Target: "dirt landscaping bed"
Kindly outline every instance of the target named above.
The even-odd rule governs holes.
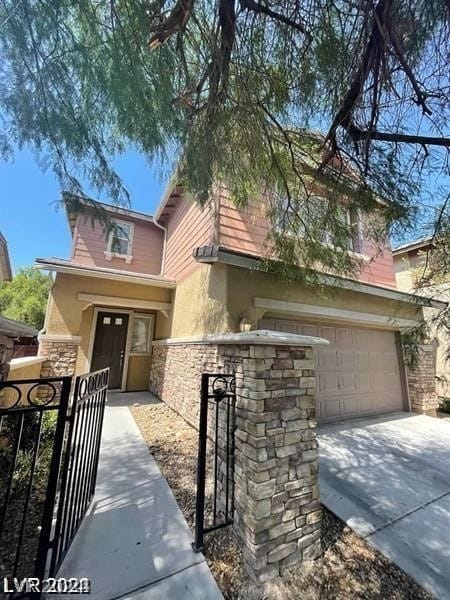
[[[305,568],[292,568],[285,576],[258,587],[246,576],[243,566],[241,553],[238,547],[231,527],[209,534],[205,541],[205,557],[225,599],[271,600],[354,599],[424,600],[433,598],[395,565],[357,536],[341,521],[323,507],[322,539],[323,556]],[[151,452],[168,482],[190,527],[194,528],[198,432],[163,403],[156,405],[133,406],[132,413]]]

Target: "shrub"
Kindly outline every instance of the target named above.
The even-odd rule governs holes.
[[[450,398],[448,397],[444,397],[446,398],[440,398],[439,401],[440,399],[439,411],[442,412],[450,414]]]

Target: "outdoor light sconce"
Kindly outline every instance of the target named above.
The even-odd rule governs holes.
[[[242,316],[239,323],[239,328],[241,332],[248,332],[252,330],[254,325],[253,321],[248,318],[249,317],[243,316]]]

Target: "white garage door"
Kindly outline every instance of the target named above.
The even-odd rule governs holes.
[[[359,328],[342,325],[322,324],[309,324],[291,320],[266,318],[259,321],[259,328],[321,337],[329,340],[331,345],[315,349],[315,361],[317,408],[317,418],[324,421],[335,420],[393,411],[403,410],[402,390],[394,332]]]

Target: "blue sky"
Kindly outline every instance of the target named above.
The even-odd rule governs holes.
[[[71,240],[64,210],[56,205],[60,197],[59,185],[52,171],[43,172],[30,151],[25,150],[17,152],[13,162],[0,162],[0,230],[7,239],[14,271],[21,267],[32,265],[36,257],[50,257],[69,258]],[[155,166],[149,165],[144,158],[136,152],[129,152],[118,159],[114,163],[130,193],[132,209],[153,214],[166,182],[162,181],[159,169]],[[107,202],[107,197],[101,197],[87,187],[85,191],[94,197]]]

